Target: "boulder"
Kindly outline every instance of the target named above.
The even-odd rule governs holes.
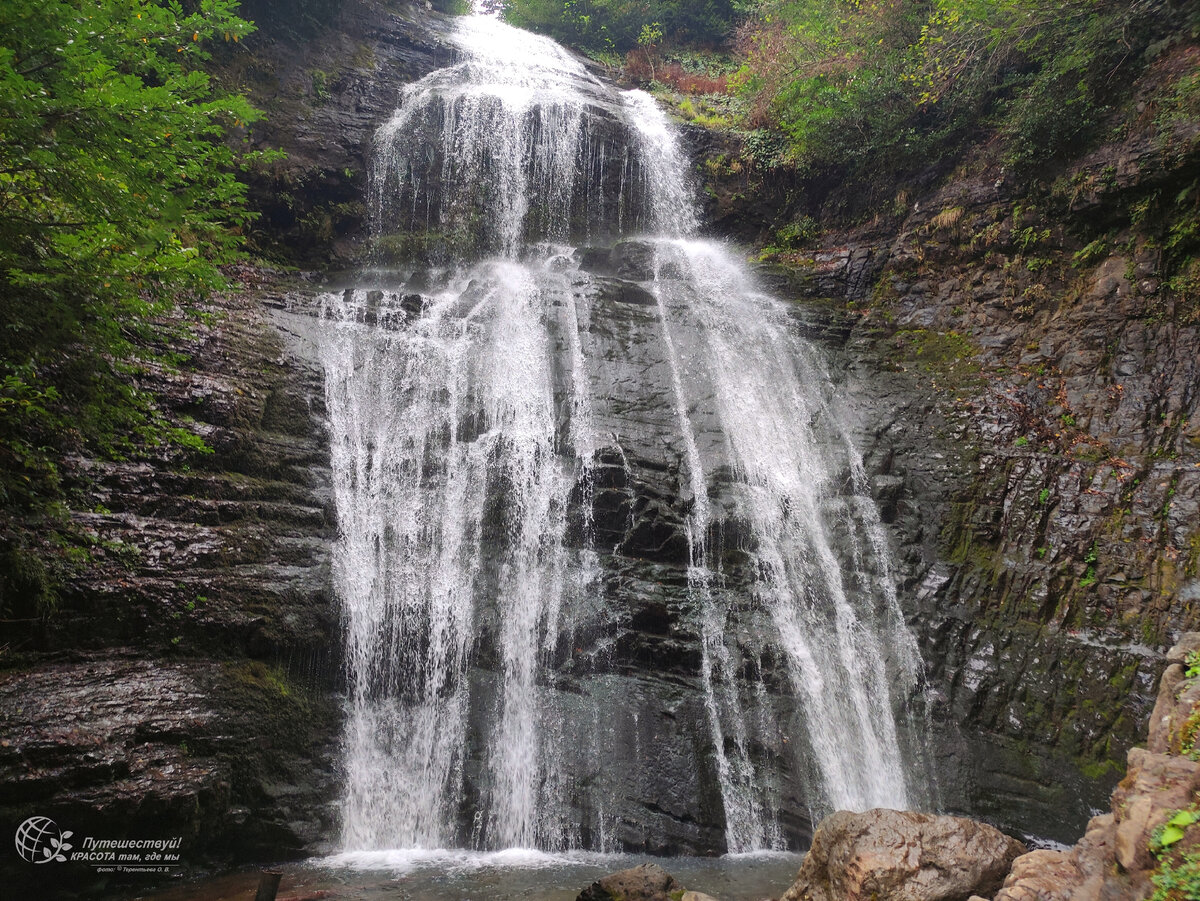
[[[822,821],[793,885],[780,901],[966,901],[972,894],[991,895],[999,888],[1014,859],[1026,851],[1022,844],[990,826],[964,818],[880,809],[859,813],[840,811]]]
[[[603,877],[579,894],[576,901],[674,901],[684,895],[684,889],[673,877],[657,864],[647,863]]]
[[[1001,892],[996,897],[996,901],[1069,901],[1082,882],[1082,877],[1072,858],[1072,853],[1067,851],[1039,849],[1017,858]]]
[[[1154,753],[1136,747],[1129,752],[1127,774],[1113,794],[1113,808],[1116,826],[1115,843],[1116,862],[1127,872],[1150,869],[1153,864],[1149,849],[1154,830],[1167,821],[1174,811],[1190,806],[1196,791],[1200,789],[1200,764],[1188,758]]]

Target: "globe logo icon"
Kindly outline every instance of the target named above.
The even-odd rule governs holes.
[[[16,831],[15,842],[18,853],[27,862],[41,864],[53,861],[66,862],[65,852],[73,847],[65,841],[74,833],[70,831],[62,832],[54,821],[45,816],[34,816],[23,822]]]

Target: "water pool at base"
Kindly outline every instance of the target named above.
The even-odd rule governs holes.
[[[600,877],[646,862],[655,862],[671,873],[684,888],[709,894],[720,901],[756,901],[779,897],[791,885],[803,855],[779,852],[759,852],[710,858],[656,858],[632,855],[577,853],[553,854],[522,850],[483,853],[460,851],[399,850],[345,854],[275,867],[284,874],[278,895],[279,901],[309,899],[327,901],[552,901],[573,901],[583,889]],[[260,871],[255,869],[199,880],[136,896],[147,901],[243,901],[254,896]]]

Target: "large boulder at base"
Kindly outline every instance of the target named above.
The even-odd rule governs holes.
[[[684,889],[674,878],[661,867],[653,863],[646,863],[599,879],[581,893],[575,901],[676,901],[684,895]]]
[[[780,901],[964,901],[974,894],[990,896],[1000,887],[1014,859],[1026,851],[1022,844],[990,826],[964,818],[879,809],[862,813],[838,812],[822,821],[814,834],[813,843],[791,888]]]

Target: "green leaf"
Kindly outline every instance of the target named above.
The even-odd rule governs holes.
[[[1168,825],[1178,827],[1184,828],[1200,821],[1200,814],[1191,810],[1182,810],[1177,813],[1168,821]]]
[[[1177,825],[1172,825],[1168,824],[1163,831],[1159,843],[1163,847],[1169,847],[1182,839],[1185,834],[1184,830]]]

